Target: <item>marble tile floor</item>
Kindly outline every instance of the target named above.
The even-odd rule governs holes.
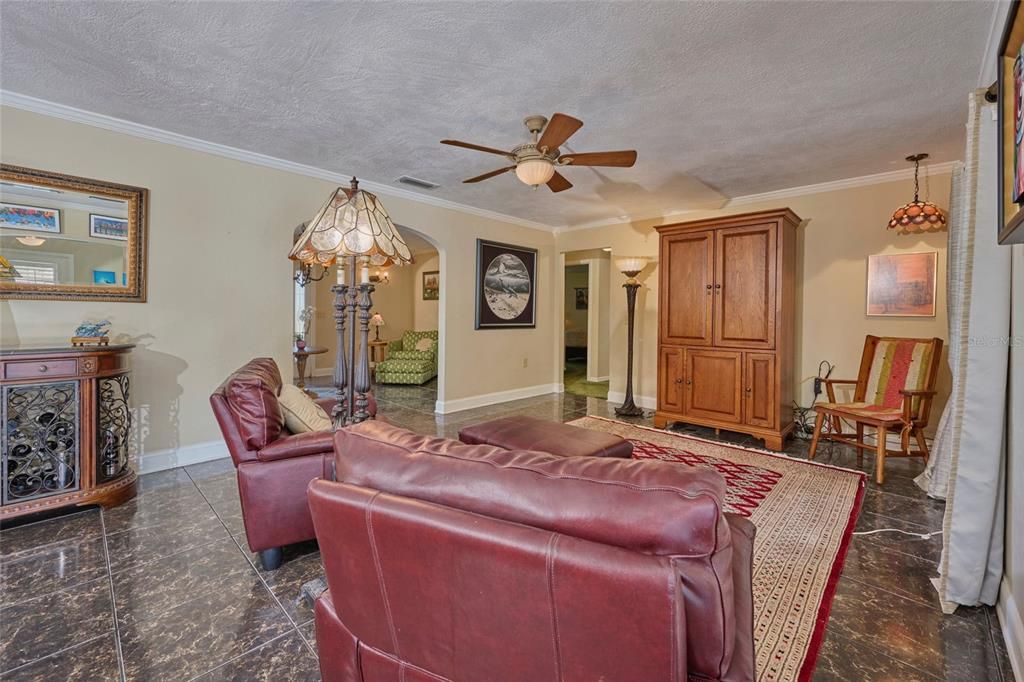
[[[322,574],[315,541],[288,548],[282,568],[264,572],[246,545],[233,469],[227,459],[142,476],[140,496],[119,508],[102,511],[95,509],[0,530],[0,680],[319,680],[312,612],[300,597],[300,585]],[[953,617],[940,614],[929,580],[942,547],[939,536],[924,541],[898,533],[854,537],[839,586],[814,680],[988,680],[1009,682],[1013,679],[994,609],[960,609]],[[563,394],[519,400],[443,416],[432,413],[436,388],[428,387],[377,387],[382,412],[391,422],[421,432],[454,437],[461,425],[512,413],[566,421],[590,414],[612,417],[614,406],[603,400]],[[884,487],[869,483],[858,530],[894,528],[923,532],[940,529],[944,505],[926,498],[911,481],[922,465],[908,460],[890,461]],[[821,452],[820,460],[841,466],[857,466],[849,449],[837,447]],[[790,441],[786,454],[805,458],[806,441]],[[747,445],[758,445],[748,437],[724,433],[719,438]],[[685,427],[677,430],[715,439],[713,431]]]

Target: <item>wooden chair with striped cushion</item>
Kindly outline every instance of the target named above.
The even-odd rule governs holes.
[[[825,380],[828,402],[815,405],[817,414],[809,458],[814,459],[820,438],[845,443],[857,448],[858,466],[863,464],[863,450],[873,450],[876,454],[876,482],[883,485],[885,457],[921,456],[927,463],[929,453],[924,433],[932,403],[943,341],[938,338],[924,339],[866,336],[858,378],[854,380]],[[835,388],[839,385],[855,385],[852,402],[842,403],[836,401]],[[887,445],[887,435],[896,432],[900,434],[900,450],[890,450]],[[876,443],[864,443],[864,431],[867,425],[876,428]],[[844,421],[854,423],[855,432],[842,431]],[[910,436],[915,438],[918,450],[910,450]]]

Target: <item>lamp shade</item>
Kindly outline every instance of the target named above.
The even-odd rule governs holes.
[[[371,326],[376,327],[381,327],[385,326],[385,322],[383,317],[378,313],[374,313],[371,318],[369,322]]]
[[[888,229],[895,229],[898,235],[914,234],[941,231],[947,229],[945,212],[934,203],[920,200],[920,187],[919,178],[920,162],[928,158],[929,154],[919,153],[906,157],[906,160],[914,163],[914,200],[901,206],[894,211],[888,224]]]
[[[896,209],[889,222],[888,229],[895,229],[900,235],[943,231],[947,228],[947,220],[945,212],[934,203],[925,201],[915,200]]]
[[[528,185],[534,186],[546,183],[553,177],[555,170],[553,164],[549,161],[545,159],[529,159],[520,162],[517,166],[515,171],[518,178],[524,183]]]
[[[641,271],[646,265],[649,260],[645,257],[625,257],[616,259],[615,263],[620,272],[629,276],[634,276]]]
[[[358,189],[358,182],[353,178],[351,189],[338,188],[331,196],[298,238],[289,254],[289,258],[308,264],[332,265],[338,256],[366,256],[372,259],[378,257],[402,264],[411,262],[411,254],[404,240],[398,232],[382,204],[374,194]]]

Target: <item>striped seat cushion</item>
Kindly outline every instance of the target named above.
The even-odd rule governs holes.
[[[889,338],[881,338],[876,346],[864,398],[866,402],[880,408],[901,409],[903,401],[902,390],[921,390],[925,389],[932,357],[933,347],[930,341],[913,339]],[[915,398],[912,408],[916,414],[920,398]]]

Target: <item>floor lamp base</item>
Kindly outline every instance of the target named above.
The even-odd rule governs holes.
[[[636,417],[644,415],[644,410],[634,404],[628,403],[614,409],[614,411],[617,416],[627,416]]]

